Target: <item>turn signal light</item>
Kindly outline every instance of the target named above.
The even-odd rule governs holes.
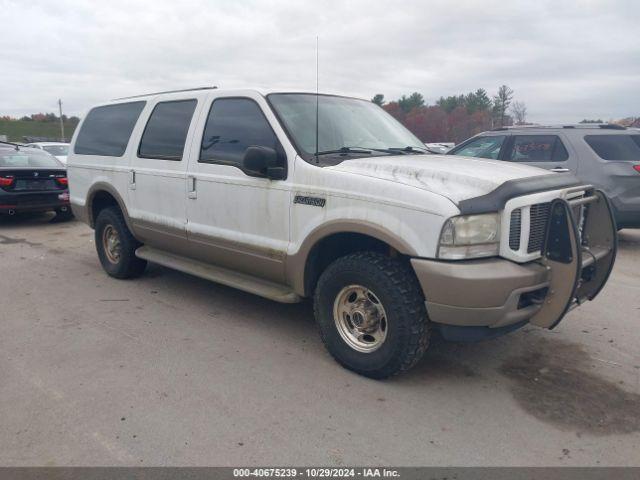
[[[7,187],[12,185],[14,181],[15,180],[13,176],[9,176],[5,177],[0,177],[0,187]]]
[[[60,178],[56,178],[56,182],[57,181],[59,185],[64,186],[68,186],[68,178],[66,177],[58,177]]]

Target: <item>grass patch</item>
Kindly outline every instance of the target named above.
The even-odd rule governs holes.
[[[0,120],[0,135],[7,135],[9,141],[20,142],[24,142],[24,136],[35,137],[46,137],[57,141],[60,137],[60,127],[59,122],[45,122],[17,120]],[[64,125],[65,136],[70,139],[75,129],[76,125],[66,122]]]

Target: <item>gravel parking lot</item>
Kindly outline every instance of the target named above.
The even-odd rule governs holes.
[[[422,362],[408,374],[385,381],[373,381],[343,370],[325,351],[316,332],[310,304],[282,305],[154,265],[139,280],[117,281],[101,270],[94,248],[92,230],[79,222],[51,223],[47,215],[0,220],[0,465],[559,465],[640,465],[640,230],[620,233],[620,252],[613,275],[599,299],[571,312],[554,332],[527,327],[500,339],[474,344],[452,344],[436,341]]]

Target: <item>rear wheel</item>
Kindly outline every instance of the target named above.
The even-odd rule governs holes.
[[[101,210],[96,219],[95,226],[95,240],[98,256],[105,271],[111,276],[122,279],[139,276],[144,270],[147,262],[135,256],[135,250],[142,245],[133,236],[128,228],[120,210],[116,207],[110,207]]]
[[[380,379],[406,371],[418,362],[426,350],[429,342],[429,325],[422,292],[414,273],[406,263],[374,252],[360,252],[340,258],[332,263],[321,275],[314,295],[314,309],[323,342],[335,359],[345,367],[365,376]]]

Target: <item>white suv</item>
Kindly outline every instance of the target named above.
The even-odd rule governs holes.
[[[91,109],[75,132],[67,165],[73,212],[95,229],[96,248],[105,271],[118,279],[141,275],[148,260],[281,302],[296,302],[312,296],[322,339],[333,356],[345,367],[378,379],[406,370],[416,363],[428,347],[431,329],[438,328],[447,340],[476,340],[506,333],[528,323],[552,329],[571,307],[595,296],[606,282],[616,254],[616,235],[608,201],[601,192],[580,183],[571,175],[497,161],[426,155],[424,145],[383,110],[369,101],[341,96],[206,88],[162,93],[116,100]]]

